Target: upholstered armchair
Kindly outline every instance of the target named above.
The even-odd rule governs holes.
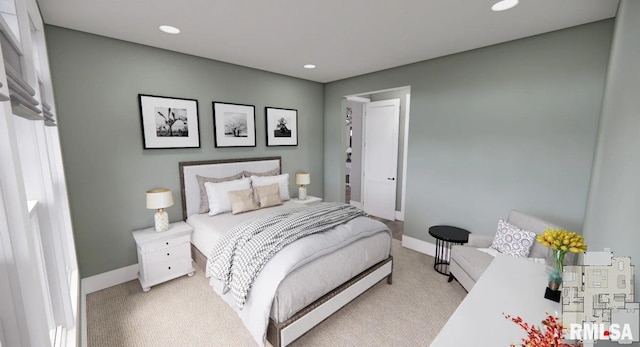
[[[493,260],[493,256],[479,250],[482,249],[490,248],[494,239],[495,235],[491,234],[470,234],[468,243],[464,245],[456,245],[452,247],[449,266],[450,274],[449,281],[456,279],[467,291],[471,290],[473,286]],[[521,229],[540,234],[549,228],[562,229],[561,227],[535,217],[516,210],[511,210],[506,221],[511,224]],[[547,264],[552,264],[552,253],[550,249],[534,241],[529,254],[529,258],[544,258]],[[565,260],[566,264],[572,264],[576,261],[572,254],[567,254]]]

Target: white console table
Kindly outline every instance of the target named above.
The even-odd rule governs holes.
[[[562,313],[560,304],[544,298],[545,289],[548,275],[544,264],[535,263],[524,259],[498,254],[451,317],[430,346],[435,347],[466,346],[509,346],[513,343],[521,345],[521,338],[526,337],[527,333],[514,323],[504,317],[502,313],[522,317],[525,322],[544,328],[541,323],[548,313],[560,317]]]

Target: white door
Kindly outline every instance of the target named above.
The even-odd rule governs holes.
[[[395,220],[397,177],[399,114],[400,99],[395,99],[366,103],[364,119],[363,182],[363,209],[371,215],[390,220]]]

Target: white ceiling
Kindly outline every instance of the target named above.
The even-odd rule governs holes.
[[[233,0],[38,0],[45,23],[273,72],[320,82],[328,82],[551,31],[613,17],[617,11],[618,0],[521,0],[518,6],[506,12],[493,12],[489,9],[495,0],[273,0],[265,1]],[[163,23],[181,28],[182,34],[170,35],[157,30]],[[303,64],[317,64],[316,70],[303,69]]]

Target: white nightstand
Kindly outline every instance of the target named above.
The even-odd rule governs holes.
[[[298,203],[307,205],[311,205],[316,204],[322,202],[323,199],[321,198],[308,195],[306,200],[301,200],[297,198],[292,198],[291,201]]]
[[[195,272],[192,263],[190,241],[190,236],[193,230],[187,223],[183,222],[171,223],[168,231],[162,232],[156,232],[154,228],[149,228],[132,232],[134,238],[137,246],[139,273],[138,277],[144,292],[149,291],[153,286],[184,275],[192,276]]]

